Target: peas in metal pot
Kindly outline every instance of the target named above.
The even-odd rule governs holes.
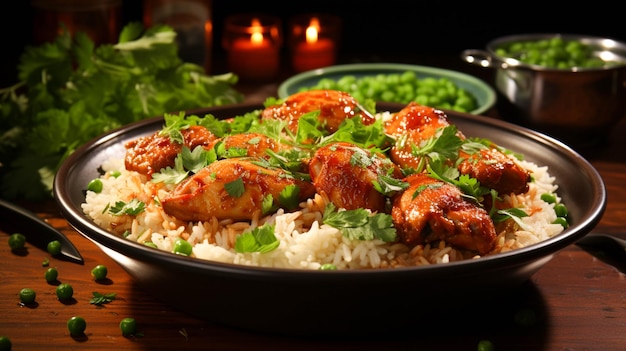
[[[568,69],[576,67],[581,68],[599,68],[607,66],[612,63],[605,61],[595,55],[593,46],[576,40],[566,39],[559,37],[537,40],[522,40],[508,43],[495,49],[495,53],[500,56],[514,58],[524,63],[551,68],[562,69]]]

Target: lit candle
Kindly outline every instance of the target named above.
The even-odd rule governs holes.
[[[263,80],[271,78],[277,74],[279,67],[279,49],[277,45],[264,36],[263,27],[258,19],[254,18],[251,23],[248,36],[233,38],[228,51],[228,62],[229,68],[242,79],[257,80]]]
[[[335,45],[333,41],[329,39],[319,37],[320,27],[319,21],[316,17],[312,18],[308,27],[306,28],[304,41],[296,44],[293,55],[293,68],[297,71],[305,71],[332,65],[335,63]]]

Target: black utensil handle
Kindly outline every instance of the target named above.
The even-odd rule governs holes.
[[[18,232],[24,234],[28,242],[41,249],[47,250],[47,246],[50,241],[57,240],[62,244],[62,249],[61,253],[62,257],[82,264],[83,260],[81,255],[68,238],[62,233],[30,211],[22,207],[1,199],[0,200],[0,227],[9,234]]]

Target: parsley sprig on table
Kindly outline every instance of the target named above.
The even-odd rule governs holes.
[[[54,42],[26,48],[21,57],[18,69],[18,82],[14,85],[0,90],[0,197],[11,198],[42,199],[50,196],[54,174],[64,159],[84,143],[110,130],[132,122],[170,112],[176,112],[201,107],[224,105],[243,101],[243,96],[233,88],[238,78],[232,73],[208,76],[200,65],[183,62],[179,57],[175,40],[176,34],[169,26],[156,26],[146,29],[139,23],[130,23],[121,30],[118,43],[97,45],[84,33],[78,32],[73,37],[67,32],[60,34]]]

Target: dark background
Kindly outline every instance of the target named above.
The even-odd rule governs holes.
[[[224,50],[219,46],[224,18],[232,13],[253,12],[271,13],[279,16],[285,24],[291,16],[303,13],[319,12],[336,14],[341,17],[343,22],[339,63],[383,61],[422,64],[421,57],[446,55],[453,57],[460,54],[464,49],[483,49],[490,40],[505,35],[524,33],[572,33],[611,37],[623,41],[626,37],[626,27],[619,11],[587,2],[588,7],[558,7],[551,9],[543,3],[518,2],[514,5],[506,4],[485,6],[475,0],[461,3],[387,0],[375,1],[360,1],[318,0],[285,2],[275,0],[257,1],[212,0],[212,14],[214,26],[213,65],[212,73],[221,73]],[[33,12],[29,1],[13,1],[11,11],[2,10],[0,20],[4,41],[0,62],[0,79],[4,87],[16,80],[17,64],[25,46],[33,44],[33,30],[37,25],[32,18]],[[121,12],[122,25],[130,21],[141,21],[143,0],[123,0]],[[425,63],[437,65],[437,61]]]

